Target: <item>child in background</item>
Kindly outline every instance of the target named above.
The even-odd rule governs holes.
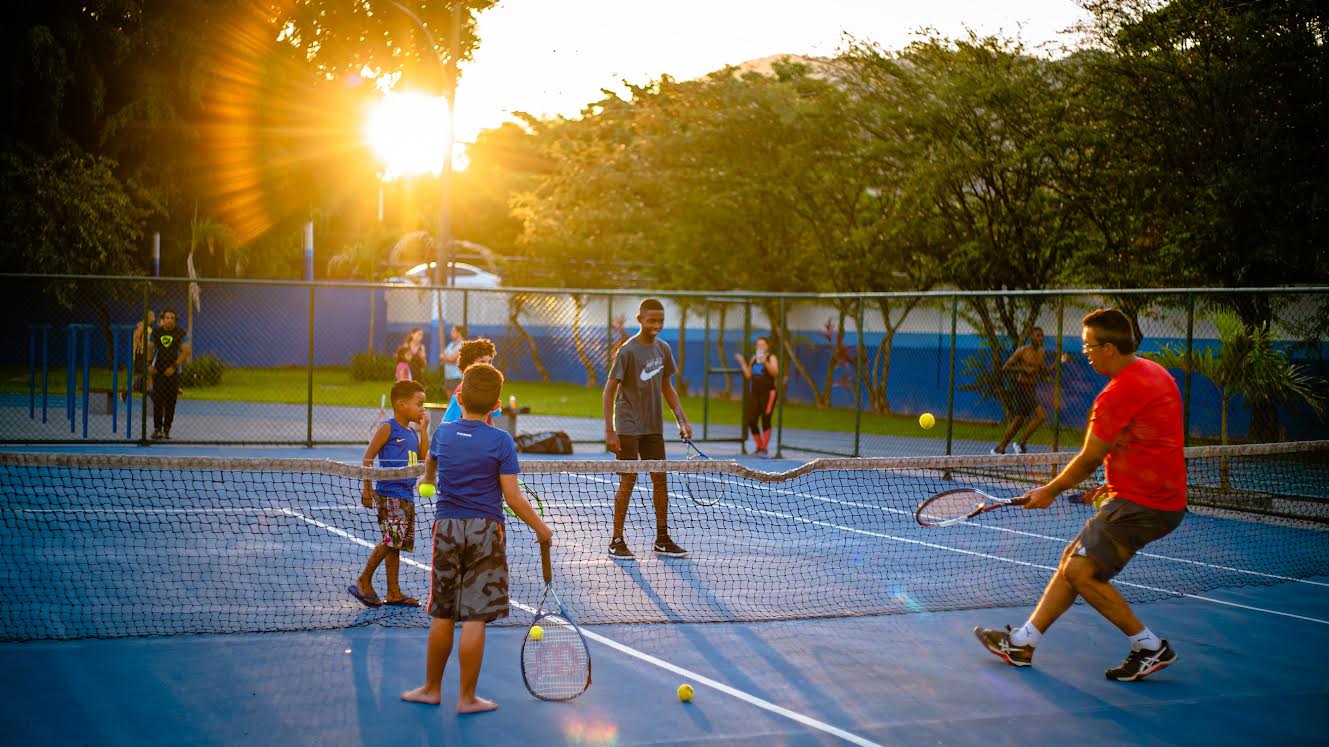
[[[395,374],[395,381],[403,381],[412,379],[410,364],[410,353],[408,348],[404,344],[397,349],[395,357],[396,361]]]

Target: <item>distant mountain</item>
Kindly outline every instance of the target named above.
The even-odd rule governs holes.
[[[774,63],[786,60],[807,65],[814,75],[818,77],[825,77],[831,61],[826,58],[794,54],[778,54],[747,61],[733,65],[741,73],[754,72],[765,75],[772,75]]]

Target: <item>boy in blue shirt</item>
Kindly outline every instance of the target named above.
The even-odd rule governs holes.
[[[413,501],[414,479],[381,480],[374,484],[369,480],[364,481],[361,502],[367,508],[376,508],[382,539],[373,550],[361,575],[348,589],[352,596],[368,607],[387,605],[419,607],[419,601],[403,594],[398,585],[400,552],[413,552],[415,532],[415,511]],[[403,380],[393,385],[390,394],[394,418],[385,421],[375,430],[363,456],[363,466],[372,467],[377,456],[379,468],[403,467],[419,463],[418,454],[428,449],[427,416],[424,408],[425,390],[417,381]],[[380,564],[385,564],[388,590],[386,602],[380,600],[372,586],[372,577]],[[412,427],[419,423],[419,431]]]
[[[503,375],[490,365],[476,363],[463,371],[462,420],[440,424],[430,448],[421,484],[437,482],[437,511],[434,525],[432,579],[428,611],[432,618],[427,647],[426,680],[424,686],[402,693],[402,700],[438,705],[441,701],[441,681],[451,652],[456,621],[463,622],[459,651],[460,685],[457,713],[473,713],[492,710],[498,705],[475,694],[483,656],[486,623],[508,615],[508,577],[502,504],[505,499],[515,515],[533,529],[539,542],[549,541],[553,531],[541,520],[518,488],[519,465],[514,441],[508,433],[485,423],[486,414],[500,402]]]
[[[458,363],[459,370],[464,374],[465,370],[476,363],[491,364],[496,354],[496,348],[488,338],[477,338],[479,339],[462,342],[459,348]],[[460,401],[463,385],[459,382],[450,398],[449,405],[442,417],[442,422],[452,422],[462,418],[462,407]],[[501,408],[497,408],[485,418],[485,422],[494,425],[494,418],[501,415]]]

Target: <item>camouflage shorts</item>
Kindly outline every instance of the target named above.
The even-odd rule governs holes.
[[[471,518],[467,519],[439,519],[434,524],[432,584],[428,610],[431,617],[464,621],[491,621],[508,616],[508,572],[502,523],[490,519]]]
[[[376,495],[375,502],[378,523],[382,536],[381,544],[408,553],[413,551],[415,538],[415,506],[411,499]]]

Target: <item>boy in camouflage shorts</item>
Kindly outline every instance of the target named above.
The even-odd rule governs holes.
[[[433,436],[421,484],[437,482],[437,509],[434,527],[432,583],[428,611],[432,619],[428,641],[425,685],[402,694],[403,700],[438,705],[441,701],[441,681],[451,652],[456,622],[461,620],[459,714],[494,710],[496,704],[475,694],[483,656],[486,623],[508,615],[507,577],[503,501],[534,531],[539,542],[547,541],[553,535],[518,488],[517,477],[520,469],[512,436],[483,422],[501,400],[502,373],[488,364],[475,364],[464,371],[462,382],[462,420],[443,423]]]

